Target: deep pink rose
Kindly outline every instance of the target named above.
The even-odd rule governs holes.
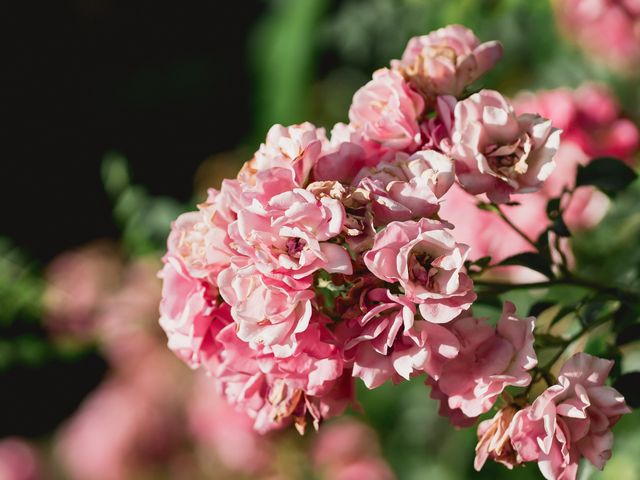
[[[312,313],[311,300],[316,296],[312,290],[293,290],[285,286],[269,284],[253,264],[242,268],[233,266],[221,272],[218,281],[221,286],[220,293],[225,301],[231,306],[231,314],[235,322],[239,338],[250,344],[251,348],[257,349],[267,347],[280,356],[290,356],[296,346],[296,335],[304,331],[308,328]]]
[[[416,306],[405,298],[396,296],[383,288],[375,288],[366,292],[360,299],[360,310],[367,312],[362,316],[343,321],[338,330],[338,335],[343,339],[345,360],[352,366],[353,376],[360,377],[368,388],[373,389],[390,379],[397,383],[402,379],[408,380],[415,374],[426,372],[431,375],[438,374],[442,364],[448,359],[456,356],[458,349],[458,340],[443,326],[415,318]]]
[[[313,193],[303,189],[296,189],[278,194],[263,204],[257,201],[238,212],[238,219],[229,226],[229,234],[236,252],[246,257],[264,275],[294,289],[304,289],[309,287],[312,280],[312,274],[319,269],[332,273],[352,273],[351,258],[345,249],[338,244],[326,242],[342,232],[345,216],[344,206],[337,200],[328,196],[317,198]]]
[[[613,440],[611,429],[623,414],[630,413],[622,395],[616,390],[604,384],[614,363],[609,360],[600,359],[584,353],[577,353],[565,363],[560,371],[557,384],[549,387],[530,406],[518,412],[514,418],[511,429],[512,444],[521,461],[537,461],[542,474],[549,480],[575,480],[580,457],[584,457],[597,468],[601,470],[611,455]]]
[[[438,389],[446,399],[449,410],[459,410],[465,417],[474,418],[490,410],[498,397],[507,386],[527,386],[531,380],[530,370],[538,363],[533,347],[534,338],[533,333],[535,318],[520,319],[515,314],[515,306],[509,302],[505,302],[503,313],[495,330],[484,319],[477,319],[469,315],[463,315],[447,326],[455,335],[460,343],[460,352],[456,357],[445,363],[437,380]]]
[[[494,66],[501,57],[503,50],[501,44],[496,41],[481,43],[471,30],[461,25],[449,25],[425,35],[412,38],[408,43],[401,60],[393,60],[391,64],[392,68],[401,72],[416,90],[420,92],[428,99],[432,99],[439,95],[450,95],[458,97],[464,92],[465,88],[474,82]]]
[[[248,344],[237,337],[235,325],[230,325],[221,331],[217,339],[222,345],[214,374],[223,394],[229,402],[236,405],[254,419],[254,428],[261,433],[284,426],[292,421],[303,432],[309,417],[316,428],[322,419],[337,413],[332,410],[333,400],[325,404],[324,397],[330,397],[335,386],[339,390],[339,380],[343,371],[343,362],[332,335],[322,324],[327,321],[317,314],[312,323],[299,337],[294,351],[288,358],[277,358],[271,353],[252,350]]]
[[[420,313],[426,321],[436,323],[444,323],[450,321],[470,306],[477,296],[473,291],[473,282],[464,271],[464,263],[470,247],[457,243],[447,229],[448,225],[436,220],[422,219],[419,221],[393,222],[377,233],[372,249],[364,255],[364,260],[367,268],[380,279],[390,283],[398,282],[403,289],[408,300],[419,304]]]
[[[380,69],[373,74],[373,79],[355,93],[349,112],[349,118],[352,126],[362,131],[364,138],[378,143],[387,148],[400,151],[414,151],[420,146],[421,136],[418,122],[424,108],[424,101],[420,95],[412,91],[399,73],[386,69]]]
[[[175,352],[180,358],[193,368],[197,367],[208,360],[212,355],[215,348],[214,337],[223,327],[231,322],[229,306],[219,302],[217,289],[205,280],[192,277],[180,259],[172,256],[168,256],[164,258],[165,264],[160,274],[163,280],[162,299],[160,306],[160,324],[167,335],[169,348]]]
[[[451,134],[451,155],[456,161],[456,174],[461,185],[472,194],[486,193],[492,201],[503,203],[507,201],[511,193],[529,193],[538,190],[552,172],[555,166],[553,158],[558,148],[560,139],[560,131],[552,127],[551,122],[537,115],[527,114],[516,116],[513,108],[500,93],[490,90],[483,90],[457,103],[454,113],[454,123]]]

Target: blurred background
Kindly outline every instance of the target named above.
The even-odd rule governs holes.
[[[454,431],[439,415],[421,380],[371,391],[359,388],[362,410],[302,438],[288,431],[260,438],[251,432],[249,420],[222,404],[207,381],[173,358],[156,323],[160,289],[156,275],[171,220],[204,199],[207,187],[217,187],[251,157],[271,125],[310,121],[327,129],[346,118],[353,93],[369,79],[372,71],[400,56],[408,39],[451,23],[466,24],[483,41],[498,39],[504,44],[504,58],[480,84],[513,96],[524,90],[576,88],[588,81],[606,86],[618,117],[640,123],[640,1],[606,0],[280,0],[171,3],[71,0],[62,2],[16,2],[3,6],[4,71],[0,81],[4,116],[0,244],[0,479],[74,479],[99,480],[152,478],[387,479],[541,478],[535,465],[512,472],[491,463],[479,474],[472,469],[476,431]],[[578,269],[608,279],[639,278],[640,186],[635,185],[612,204],[598,229],[581,233],[574,241]],[[603,473],[584,467],[581,479],[637,479],[640,475],[640,416],[636,411],[618,424],[614,456]],[[632,356],[623,369],[636,370],[639,359]],[[532,299],[508,297],[525,306]]]

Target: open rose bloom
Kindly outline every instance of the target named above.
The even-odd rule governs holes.
[[[574,106],[577,112],[558,113],[533,104],[528,111],[524,96],[513,103],[497,91],[484,89],[470,95],[470,86],[497,63],[503,50],[498,42],[481,43],[470,30],[457,24],[411,40],[401,58],[374,73],[371,80],[355,93],[346,124],[337,124],[329,134],[309,123],[272,127],[263,143],[234,179],[226,180],[195,211],[182,214],[173,224],[160,276],[163,280],[160,324],[168,336],[168,347],[190,367],[204,370],[213,389],[261,434],[293,424],[301,434],[354,404],[354,382],[359,378],[369,389],[422,377],[442,406],[440,410],[456,426],[470,426],[513,392],[522,392],[539,379],[534,340],[535,318],[520,316],[508,301],[497,323],[476,316],[471,308],[477,299],[470,261],[486,255],[509,256],[509,248],[527,249],[527,242],[512,244],[498,225],[502,218],[475,208],[480,200],[515,208],[510,201],[519,201],[535,229],[549,197],[562,189],[552,175],[555,169],[567,177],[581,162],[561,140],[560,124],[586,156],[589,139],[574,123],[601,131],[612,148],[635,148],[634,131],[622,122],[612,131]],[[610,428],[627,407],[603,382],[607,370],[598,362],[567,363],[557,385],[541,396],[529,410],[511,406],[480,428],[477,468],[490,457],[509,466],[536,459],[547,473],[584,455],[601,467],[610,448]],[[389,471],[369,452],[326,467],[335,478],[390,478]],[[590,100],[608,114],[597,94]],[[584,197],[573,202],[591,203],[598,200]],[[575,225],[591,222],[576,215]],[[519,449],[527,439],[534,439],[530,447]]]

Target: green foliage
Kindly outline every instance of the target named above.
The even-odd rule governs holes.
[[[105,155],[102,166],[102,178],[105,189],[114,203],[114,216],[123,230],[122,241],[128,252],[135,255],[142,255],[163,250],[171,223],[186,208],[170,197],[151,197],[144,188],[131,184],[131,178],[126,160],[121,154],[111,152]]]
[[[622,161],[618,159],[610,157],[602,157],[593,160],[585,166],[579,166],[577,174],[576,183],[576,187],[588,185],[596,187],[611,197],[615,196],[626,188],[637,179],[638,175],[627,165]]]

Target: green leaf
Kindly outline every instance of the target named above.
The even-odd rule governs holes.
[[[612,157],[601,157],[593,160],[585,166],[579,166],[576,181],[576,187],[590,185],[599,189],[609,196],[612,197],[624,189],[636,180],[637,176],[636,172],[622,161]]]
[[[614,382],[613,387],[617,389],[625,398],[628,405],[633,408],[640,408],[640,388],[637,386],[640,385],[640,372],[630,372],[621,376]]]
[[[568,315],[575,312],[575,311],[577,307],[575,304],[571,305],[564,306],[559,310],[551,321],[549,326],[553,326]]]
[[[551,279],[554,275],[548,262],[542,255],[532,252],[526,252],[506,258],[497,265],[504,266],[510,266],[515,265],[527,267],[542,274]]]

